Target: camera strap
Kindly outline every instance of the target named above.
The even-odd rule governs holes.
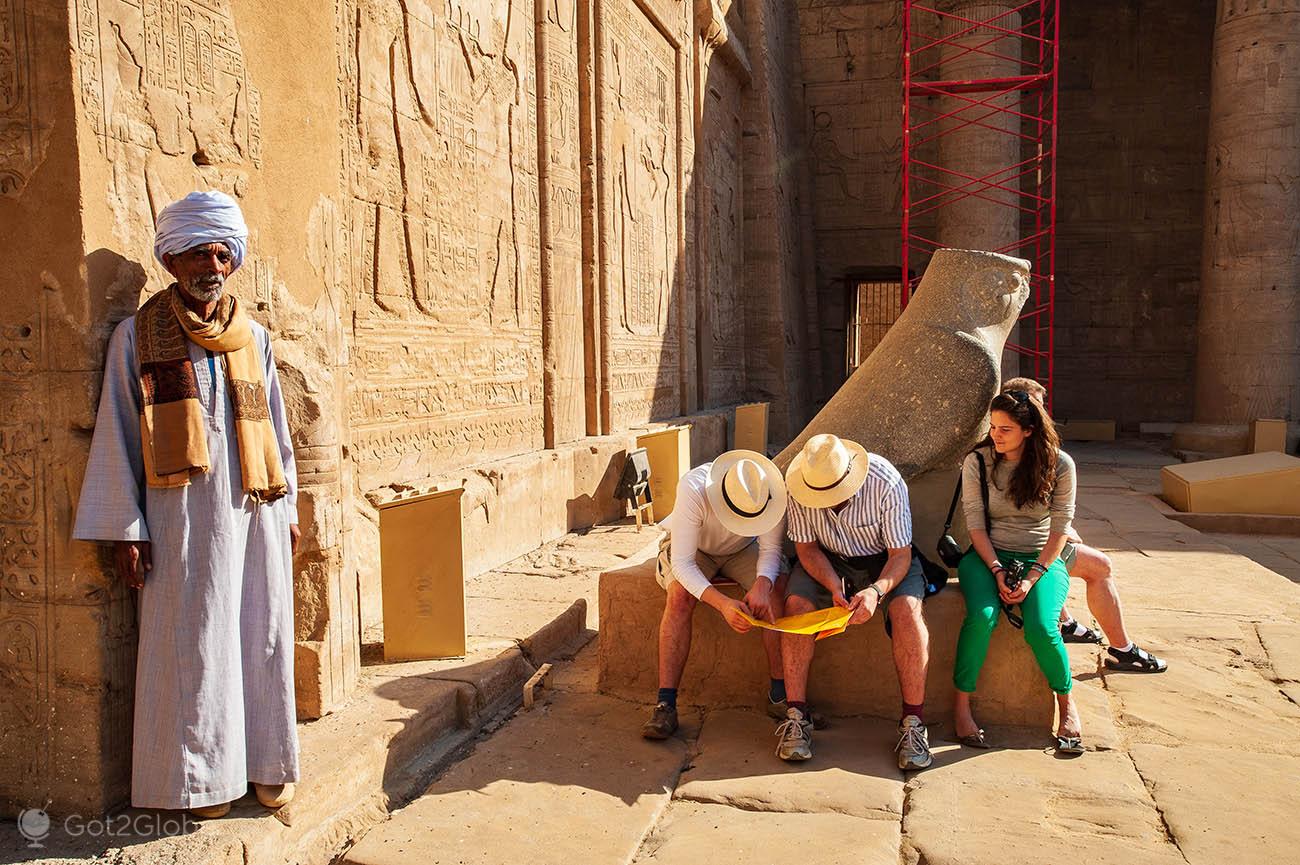
[[[943,529],[943,534],[947,535],[950,531],[954,517],[956,508],[962,491],[962,477],[959,471],[947,516]]]

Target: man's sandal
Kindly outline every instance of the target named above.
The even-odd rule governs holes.
[[[1096,630],[1073,620],[1061,623],[1060,628],[1063,640],[1067,643],[1100,644],[1103,640],[1102,635]],[[1082,634],[1078,632],[1077,628],[1083,628]]]
[[[978,729],[975,734],[967,735],[957,735],[957,742],[963,746],[979,749],[989,749],[994,746],[986,740],[984,729]]]
[[[1134,648],[1128,651],[1121,651],[1112,647],[1108,649],[1109,657],[1105,659],[1105,666],[1110,670],[1118,672],[1153,673],[1161,673],[1167,670],[1167,662],[1134,645]]]
[[[1058,753],[1067,755],[1076,756],[1084,754],[1086,750],[1083,745],[1081,736],[1061,736],[1059,735],[1055,737],[1057,742],[1056,749]]]

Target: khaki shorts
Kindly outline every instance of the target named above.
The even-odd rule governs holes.
[[[719,573],[726,578],[738,584],[747,592],[756,581],[759,550],[756,538],[743,549],[728,556],[713,556],[697,550],[695,561],[706,578],[713,581]],[[656,577],[660,586],[666,590],[669,582],[676,579],[673,573],[670,558],[670,535],[666,534],[660,543],[656,572]]]

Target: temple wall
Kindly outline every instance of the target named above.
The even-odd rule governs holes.
[[[295,559],[297,701],[300,718],[318,717],[346,700],[359,673],[361,640],[381,634],[376,504],[402,489],[461,483],[468,572],[486,570],[563,533],[620,515],[612,490],[637,427],[680,418],[691,421],[697,461],[726,448],[726,406],[762,398],[793,425],[805,420],[810,329],[798,302],[805,236],[777,224],[797,208],[797,173],[773,165],[772,149],[797,138],[788,77],[746,72],[746,41],[795,54],[771,1],[759,16],[735,3],[670,0],[337,0],[332,4],[255,0],[0,0],[0,180],[0,247],[9,265],[0,318],[0,474],[6,499],[0,507],[0,803],[9,811],[49,800],[52,811],[96,811],[126,799],[135,643],[133,600],[112,575],[107,548],[68,540],[94,420],[104,351],[114,325],[170,280],[152,256],[153,220],[162,206],[196,188],[220,188],[238,197],[251,229],[249,257],[228,284],[272,333],[298,461],[303,544]],[[765,286],[750,271],[756,218],[778,242],[763,241],[757,259],[782,278]],[[749,320],[748,306],[784,296],[760,328]],[[726,21],[733,45],[718,51],[705,30]],[[747,198],[751,183],[772,209],[757,218]],[[763,155],[745,145],[751,133],[769,144]]]
[[[1133,431],[1140,422],[1172,422],[1192,419],[1204,216],[1211,45],[1215,21],[1215,0],[1162,0],[1140,4],[1109,2],[1071,5],[1062,22],[1060,154],[1058,188],[1057,370],[1056,408],[1059,416],[1113,418]]]
[[[1062,4],[1056,318],[1056,412],[1062,416],[1113,418],[1132,430],[1142,421],[1191,420],[1201,257],[1214,0],[1132,2],[1105,1]],[[846,274],[856,269],[899,267],[901,211],[901,2],[799,0],[798,11],[805,115],[814,188],[813,215],[821,322],[823,399],[844,379]]]

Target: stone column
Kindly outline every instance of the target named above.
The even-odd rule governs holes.
[[[961,114],[938,125],[945,134],[937,141],[938,165],[971,177],[983,177],[1002,168],[1009,168],[1021,161],[1020,118],[1003,112],[983,118],[994,107],[1015,107],[1021,94],[1014,92],[990,101],[989,107],[971,105],[966,99],[985,100],[991,93],[974,93],[938,99],[939,114],[961,110]],[[1019,204],[1013,193],[995,189],[982,189],[977,183],[964,191],[979,194],[946,204],[936,212],[936,238],[944,247],[990,251],[1006,250],[1020,235],[1019,211],[1008,205]],[[1012,77],[1023,73],[1019,61],[1007,57],[1019,57],[1022,40],[985,27],[978,27],[952,19],[944,19],[945,36],[972,30],[944,48],[938,77],[946,81]],[[1017,7],[1017,3],[980,0],[956,0],[940,7],[975,22],[997,18],[996,26],[1013,31],[1021,27],[1019,13],[1004,14]],[[1003,354],[1003,378],[1019,375],[1019,355],[1008,351]],[[937,181],[959,187],[969,182],[954,175],[939,175]],[[1008,171],[996,179],[1018,189],[1021,182],[1008,179],[1018,172]],[[961,123],[978,119],[982,126],[970,125],[955,130]],[[1002,56],[996,57],[970,49],[983,45],[982,50]],[[1018,327],[1009,338],[1009,342],[1019,342]],[[1007,254],[1016,255],[1019,251],[1011,248]]]
[[[1230,424],[1244,437],[1244,424],[1260,416],[1300,421],[1300,207],[1295,196],[1300,174],[1300,1],[1263,2],[1242,0],[1220,0],[1213,47],[1204,238],[1198,328],[1195,420],[1200,424]],[[1220,437],[1237,438],[1225,427]]]

